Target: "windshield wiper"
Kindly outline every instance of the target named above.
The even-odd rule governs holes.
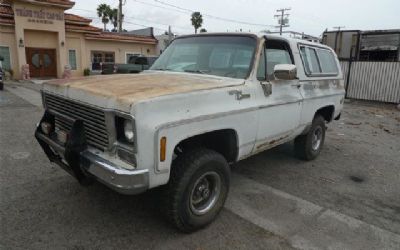
[[[201,70],[184,70],[184,72],[193,73],[207,74],[207,73],[211,71]]]

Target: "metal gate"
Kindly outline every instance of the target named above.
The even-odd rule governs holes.
[[[341,61],[341,65],[344,77],[346,90],[346,97],[349,98],[376,101],[395,103],[400,103],[400,62],[378,62],[356,61],[351,62],[347,61]]]

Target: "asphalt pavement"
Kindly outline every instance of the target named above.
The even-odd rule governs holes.
[[[207,228],[192,234],[180,234],[166,222],[162,216],[157,190],[134,196],[119,195],[100,184],[83,187],[57,166],[50,164],[33,137],[35,126],[44,111],[40,106],[41,99],[37,87],[7,84],[6,90],[0,92],[0,249],[293,249],[400,249],[400,142],[400,112],[392,105],[374,104],[362,102],[347,102],[341,120],[329,125],[324,148],[319,158],[311,162],[305,162],[294,158],[292,143],[288,143],[245,160],[232,166],[232,187],[225,207],[216,221]]]

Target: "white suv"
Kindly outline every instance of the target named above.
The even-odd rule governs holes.
[[[57,80],[44,85],[42,93],[45,113],[35,133],[36,137],[50,160],[57,163],[83,183],[95,179],[121,193],[135,194],[163,185],[165,204],[163,208],[171,222],[183,231],[189,232],[205,226],[212,221],[222,208],[228,194],[230,179],[230,164],[294,139],[296,155],[305,160],[311,160],[318,156],[324,143],[326,124],[340,117],[344,99],[343,76],[335,53],[325,45],[275,36],[240,33],[203,34],[177,37],[147,72],[141,74],[97,76],[67,80]]]

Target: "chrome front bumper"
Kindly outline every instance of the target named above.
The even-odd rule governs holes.
[[[149,185],[149,174],[147,169],[143,170],[130,170],[122,169],[117,166],[111,162],[100,157],[88,151],[84,151],[80,155],[90,163],[80,166],[85,169],[85,171],[96,177],[96,179],[112,189],[120,193],[127,194],[137,194],[143,192],[147,190]]]
[[[73,176],[77,178],[79,182],[83,183],[88,178],[93,178],[104,184],[110,188],[120,193],[129,195],[141,193],[147,190],[149,186],[149,175],[148,170],[128,170],[120,167],[114,163],[95,154],[86,149],[80,152],[74,152],[76,157],[67,157],[68,151],[71,156],[71,151],[40,131],[40,127],[35,131],[35,136],[50,161],[56,163]]]

